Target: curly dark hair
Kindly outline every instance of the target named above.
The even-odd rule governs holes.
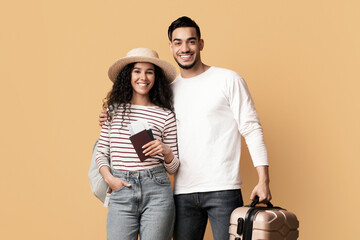
[[[131,82],[131,74],[134,67],[135,63],[130,63],[123,68],[119,73],[113,85],[112,89],[104,100],[103,108],[108,108],[108,120],[112,119],[109,113],[114,111],[116,106],[120,106],[123,108],[122,115],[122,123],[124,122],[126,114],[130,112],[131,101],[133,93]],[[155,69],[155,81],[153,86],[149,92],[149,98],[151,102],[155,105],[174,112],[173,103],[173,95],[172,90],[169,83],[166,79],[163,71],[159,66],[154,65]]]

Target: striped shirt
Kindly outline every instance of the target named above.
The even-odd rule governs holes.
[[[128,108],[123,121],[122,116],[123,107],[119,106],[116,111],[111,124],[110,137],[108,132],[109,126],[109,122],[106,122],[102,127],[98,144],[96,156],[96,162],[99,169],[103,166],[109,166],[108,158],[111,156],[112,168],[116,170],[129,171],[139,171],[149,169],[163,164],[167,172],[171,174],[175,173],[179,166],[177,143],[177,135],[176,120],[173,112],[169,111],[157,106],[149,106],[131,105],[130,112]],[[174,158],[172,162],[167,165],[164,161],[164,156],[161,154],[154,155],[141,162],[129,138],[130,136],[128,125],[141,119],[146,120],[153,133],[154,138],[159,140],[168,145],[173,152]]]

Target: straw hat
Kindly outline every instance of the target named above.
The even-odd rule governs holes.
[[[171,83],[173,82],[177,75],[175,67],[169,63],[163,60],[160,60],[158,55],[156,51],[146,48],[136,48],[129,51],[126,56],[120,59],[113,63],[109,69],[108,74],[109,78],[113,83],[115,81],[120,71],[128,64],[136,62],[148,62],[158,66],[162,69],[168,82]]]

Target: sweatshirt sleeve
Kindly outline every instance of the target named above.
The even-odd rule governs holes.
[[[167,117],[167,118],[164,125],[163,138],[163,143],[168,145],[171,149],[173,153],[174,157],[174,159],[168,164],[164,162],[164,166],[166,170],[169,174],[174,174],[177,170],[180,164],[180,162],[178,158],[177,135],[177,129],[175,116],[173,112],[171,112]]]
[[[250,153],[253,163],[255,167],[259,166],[268,165],[268,161],[267,150],[264,142],[263,133],[262,127],[256,112],[254,104],[247,86],[245,82],[240,75],[236,74],[236,76],[227,83],[228,91],[228,97],[229,103],[235,119],[237,123],[240,134],[244,137]]]
[[[110,143],[108,130],[109,128],[109,124],[107,121],[102,127],[101,131],[97,148],[96,159],[96,163],[99,169],[104,166],[106,166],[110,167],[109,160],[108,160],[110,156]]]

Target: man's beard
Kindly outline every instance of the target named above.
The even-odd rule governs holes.
[[[190,69],[194,67],[197,61],[196,59],[193,63],[192,63],[189,65],[183,65],[176,60],[178,59],[175,59],[175,60],[180,68],[185,69]]]

